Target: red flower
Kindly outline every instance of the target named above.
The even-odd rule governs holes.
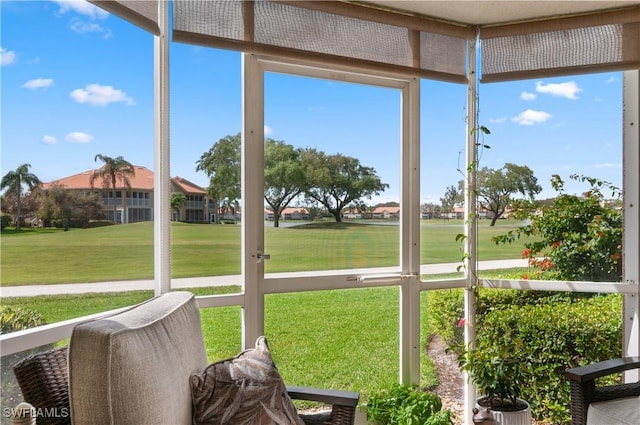
[[[465,326],[466,322],[466,319],[465,318],[461,318],[458,323],[457,326],[457,327],[461,327]]]
[[[524,249],[526,250],[523,250],[521,256],[522,254],[522,258],[529,258],[531,253],[532,252],[528,249]]]

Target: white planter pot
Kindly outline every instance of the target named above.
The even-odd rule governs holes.
[[[514,411],[501,411],[491,410],[494,418],[494,425],[531,425],[532,421],[532,417],[530,408],[529,403],[523,400],[519,399],[518,400],[526,405],[526,407],[524,410]]]

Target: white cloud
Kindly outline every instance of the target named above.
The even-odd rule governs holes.
[[[54,82],[53,79],[49,79],[37,78],[38,79],[33,79],[28,81],[21,86],[24,88],[31,89],[33,90],[41,88],[47,88],[53,85]]]
[[[71,20],[71,27],[72,31],[80,34],[91,33],[98,33],[109,32],[99,24],[94,22],[85,22],[76,18]]]
[[[272,128],[267,125],[264,125],[264,134],[267,135],[271,135],[273,132]]]
[[[607,84],[609,84],[619,81],[619,80],[616,76],[613,76],[609,77],[606,81]]]
[[[543,111],[538,111],[530,109],[527,109],[511,120],[521,125],[532,125],[544,122],[551,118],[551,114]]]
[[[42,142],[45,144],[49,144],[49,145],[53,144],[57,144],[58,140],[54,137],[49,135],[46,135],[42,137]]]
[[[71,11],[94,19],[102,19],[106,18],[110,14],[102,9],[84,0],[53,0],[60,8],[58,12],[61,14],[64,14]]]
[[[16,53],[13,51],[6,50],[5,48],[0,47],[0,64],[1,66],[10,65],[16,62]]]
[[[66,135],[65,138],[66,141],[72,143],[88,143],[92,141],[94,137],[90,135],[82,132],[73,132]]]
[[[89,84],[83,89],[74,89],[69,96],[77,102],[82,104],[86,103],[93,106],[105,106],[111,103],[116,103],[121,102],[130,105],[134,105],[134,100],[121,90],[113,88],[112,86],[105,86],[98,84]]]
[[[536,93],[522,92],[520,96],[520,99],[527,101],[532,101],[536,99],[537,97]]]
[[[490,118],[489,121],[490,123],[495,124],[500,124],[506,122],[507,118],[505,117],[500,117],[498,118]]]
[[[570,82],[554,84],[553,83],[547,84],[542,83],[544,82],[536,82],[536,91],[539,93],[551,94],[553,96],[559,97],[563,97],[574,100],[579,98],[575,95],[583,90],[577,86],[577,85],[574,81],[570,81]]]

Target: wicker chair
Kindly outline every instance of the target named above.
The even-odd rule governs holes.
[[[570,380],[571,398],[571,425],[586,425],[587,421],[587,411],[590,404],[595,402],[612,400],[629,397],[640,396],[640,381],[636,382],[607,386],[597,386],[595,380],[598,378],[625,371],[640,368],[640,357],[627,357],[600,362],[585,366],[565,370],[565,375]]]
[[[68,379],[67,358],[67,347],[65,346],[32,355],[22,360],[14,366],[14,373],[21,390],[23,399],[35,407],[54,414],[38,417],[37,425],[65,425],[71,423],[70,416]]]
[[[33,355],[23,360],[14,367],[14,371],[25,401],[40,409],[58,413],[49,417],[38,417],[37,425],[66,425],[71,423],[71,418],[69,414],[69,399],[67,359],[68,347],[64,346]],[[294,399],[313,401],[331,405],[331,411],[309,414],[300,414],[306,425],[353,425],[355,421],[355,415],[359,397],[358,393],[302,387],[287,387],[290,397]]]

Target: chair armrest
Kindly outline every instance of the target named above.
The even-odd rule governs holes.
[[[306,387],[296,386],[287,386],[287,391],[292,399],[314,401],[327,404],[353,407],[357,406],[359,399],[359,393],[353,392]]]
[[[620,398],[640,395],[640,382],[597,387],[595,380],[598,378],[628,370],[640,368],[640,356],[632,357],[613,359],[575,368],[565,370],[565,376],[569,379],[571,399],[570,407],[571,415],[571,425],[586,425],[587,419],[587,411],[590,404],[594,402],[612,400]]]
[[[597,378],[624,371],[633,369],[640,368],[640,357],[636,356],[634,357],[630,357],[614,359],[604,361],[580,367],[565,370],[567,378],[578,383],[582,383],[592,381]]]

